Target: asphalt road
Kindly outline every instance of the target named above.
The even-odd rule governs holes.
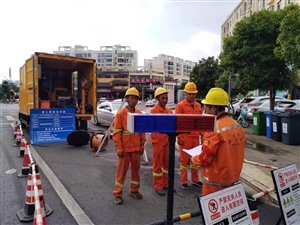
[[[33,146],[34,152],[41,157],[49,169],[41,172],[42,185],[46,203],[55,211],[47,219],[47,224],[126,224],[145,224],[164,219],[166,212],[167,196],[159,196],[153,191],[152,184],[151,158],[152,152],[150,142],[145,146],[150,164],[142,166],[140,171],[141,181],[140,193],[145,197],[141,200],[132,199],[128,194],[129,190],[129,170],[127,174],[123,197],[124,205],[117,206],[113,202],[114,179],[117,163],[117,158],[113,141],[109,141],[106,151],[100,152],[100,157],[94,158],[95,152],[91,150],[89,146],[75,147],[62,143],[38,145]],[[0,216],[0,224],[6,225],[11,224],[21,224],[16,216],[16,212],[24,207],[26,180],[16,177],[21,168],[22,159],[16,157],[19,148],[12,147],[14,140],[12,140],[13,132],[10,125],[17,117],[19,107],[15,104],[0,104],[1,119],[0,123],[1,127],[1,174],[0,185],[1,189]],[[188,212],[194,212],[199,210],[197,199],[201,189],[191,185],[189,190],[181,190],[179,182],[179,171],[178,152],[176,152],[175,167],[175,173],[174,216]],[[260,224],[275,224],[281,213],[278,208],[264,203],[258,203],[260,218]],[[179,223],[182,224],[202,224],[202,218],[198,217]],[[105,128],[89,124],[89,130],[105,130]],[[24,129],[25,137],[29,140],[29,131]]]

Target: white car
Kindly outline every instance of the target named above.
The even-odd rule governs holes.
[[[265,112],[270,111],[270,101],[261,101],[254,104],[253,105],[250,109],[250,110],[247,115],[251,120],[253,116],[253,112]],[[293,105],[297,104],[293,101],[291,100],[275,100],[274,105],[274,110],[277,111],[281,111],[281,112],[285,111],[286,108],[292,105]]]
[[[278,104],[275,108],[276,111],[285,112],[300,112],[300,100],[285,100],[287,101],[282,101],[278,103]]]
[[[97,124],[110,125],[113,121],[118,111],[123,108],[127,105],[127,102],[123,102],[119,100],[115,100],[111,102],[107,101],[101,103],[97,106],[97,110],[96,115],[94,118],[94,124]]]
[[[153,100],[148,100],[145,105],[147,107],[154,107],[154,105],[158,102],[156,100],[152,99]]]

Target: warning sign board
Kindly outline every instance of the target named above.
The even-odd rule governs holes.
[[[300,224],[300,188],[299,181],[300,183],[297,166],[294,163],[285,167],[271,171],[273,180],[275,185],[276,191],[282,214],[284,220],[286,225],[296,224]]]
[[[210,225],[227,225],[231,224],[236,225],[251,225],[253,224],[249,208],[245,194],[242,184],[238,184],[227,188],[198,198],[199,205],[202,212],[202,216],[205,224]]]
[[[38,144],[58,142],[66,142],[67,137],[70,133],[76,129],[75,122],[75,109],[71,108],[64,109],[56,108],[49,109],[30,109],[30,138],[32,144]]]

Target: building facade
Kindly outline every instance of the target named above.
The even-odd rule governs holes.
[[[300,4],[300,0],[241,0],[239,4],[237,5],[233,11],[224,22],[221,27],[221,33],[222,47],[223,45],[223,41],[224,37],[232,36],[233,35],[233,31],[236,24],[237,23],[243,19],[250,16],[255,12],[262,10],[269,10],[276,11],[282,9],[292,3],[296,4]]]
[[[136,50],[132,50],[129,46],[116,45],[110,46],[101,46],[99,50],[91,50],[86,46],[78,45],[73,46],[75,47],[67,46],[59,46],[58,51],[54,51],[54,54],[58,54],[62,55],[79,57],[90,58],[96,59],[98,69],[107,70],[121,70],[125,71],[136,70],[138,65],[138,54]]]
[[[189,80],[189,76],[192,70],[196,63],[176,57],[163,54],[160,54],[156,57],[151,58],[153,59],[145,59],[144,62],[144,66],[145,70],[152,72],[156,72],[161,73],[165,76],[165,81],[171,81],[171,82],[176,80],[180,84],[184,82],[188,82]]]

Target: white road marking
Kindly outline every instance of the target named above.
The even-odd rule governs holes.
[[[5,116],[8,121],[16,121],[16,119],[14,117],[10,116]]]

